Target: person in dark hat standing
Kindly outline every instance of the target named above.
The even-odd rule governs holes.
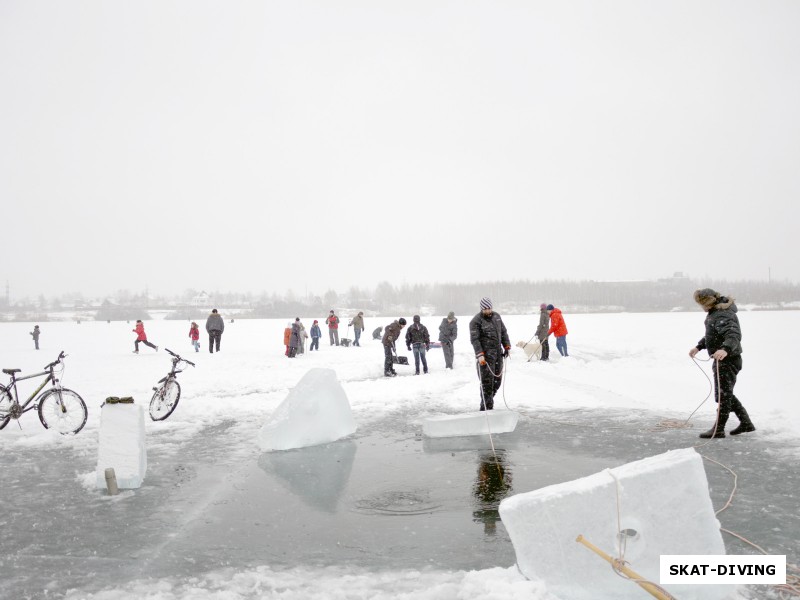
[[[547,305],[543,302],[540,306],[540,311],[539,322],[535,334],[541,345],[541,361],[549,361],[549,348],[548,333],[550,326],[550,315],[547,309]]]
[[[35,325],[33,331],[29,333],[32,337],[35,345],[35,349],[39,351],[39,345],[40,329],[39,324]]]
[[[365,328],[364,319],[364,314],[361,310],[357,315],[357,316],[352,319],[350,325],[352,325],[354,329],[354,336],[355,338],[353,344],[355,346],[360,346],[360,337],[363,332]]]
[[[400,338],[402,328],[406,325],[406,321],[403,317],[388,325],[385,329],[382,341],[384,348],[385,355],[384,370],[385,377],[395,377],[397,374],[393,366],[393,352],[396,340]]]
[[[319,340],[321,336],[321,332],[320,328],[318,324],[318,320],[314,320],[310,331],[311,339],[310,351],[316,350],[319,351]]]
[[[329,315],[326,319],[325,322],[329,329],[330,346],[334,345],[339,346],[339,339],[338,330],[339,318],[335,314],[333,309],[331,309]]]
[[[733,392],[737,377],[742,368],[741,330],[737,315],[738,310],[733,298],[728,298],[709,288],[694,291],[694,299],[707,313],[705,320],[705,335],[688,353],[693,358],[700,351],[705,349],[714,361],[712,367],[715,389],[715,400],[719,403],[717,423],[711,429],[700,434],[700,439],[725,438],[725,427],[731,411],[736,415],[741,423],[729,433],[734,436],[756,430],[746,410]]]
[[[420,361],[422,362],[424,374],[428,374],[428,367],[426,357],[426,353],[430,346],[430,337],[427,328],[421,324],[421,320],[419,315],[414,315],[412,324],[408,329],[406,335],[406,343],[408,350],[412,350],[412,344],[415,363],[416,375],[420,375]]]
[[[442,348],[445,360],[446,369],[453,369],[454,350],[453,345],[457,337],[457,320],[452,310],[442,321],[439,327],[439,340],[442,344]]]
[[[546,308],[550,318],[550,326],[547,335],[554,334],[556,338],[556,347],[561,355],[565,357],[569,356],[568,354],[566,337],[568,332],[561,310],[553,306],[552,304],[548,304]]]
[[[209,352],[213,353],[215,349],[219,353],[220,347],[221,337],[224,331],[224,320],[216,309],[212,309],[211,313],[207,319],[206,325],[206,329],[209,336]]]
[[[507,331],[500,315],[493,311],[492,301],[487,297],[480,299],[481,310],[471,321],[469,326],[471,342],[475,351],[478,364],[478,372],[481,383],[481,397],[480,410],[492,410],[494,397],[502,382],[503,359],[508,357],[510,353],[510,344]]]

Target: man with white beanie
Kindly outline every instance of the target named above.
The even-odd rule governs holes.
[[[471,342],[475,351],[478,364],[478,371],[481,384],[481,399],[480,410],[492,410],[494,397],[502,382],[503,359],[508,357],[510,352],[510,343],[506,328],[499,314],[493,311],[492,301],[487,297],[480,299],[481,310],[471,321],[469,326]]]

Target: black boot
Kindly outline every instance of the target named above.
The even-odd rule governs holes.
[[[755,431],[756,429],[743,406],[741,406],[733,412],[736,415],[740,422],[738,426],[730,432],[730,435],[737,435]]]
[[[725,425],[728,419],[728,414],[721,413],[718,415],[718,419],[716,423],[716,427],[709,430],[700,434],[699,437],[704,439],[717,438],[725,438]]]
[[[714,428],[700,434],[699,433],[699,437],[704,439],[719,438],[725,438],[726,436],[724,429],[718,426],[716,429]]]

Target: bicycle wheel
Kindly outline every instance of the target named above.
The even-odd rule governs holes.
[[[10,420],[10,412],[13,401],[10,393],[4,386],[0,385],[0,431],[7,425]]]
[[[154,393],[151,399],[149,411],[152,420],[157,421],[164,420],[172,414],[176,408],[178,404],[181,392],[180,386],[176,379],[168,378]]]
[[[53,429],[62,434],[76,434],[85,426],[88,415],[87,408],[82,398],[74,391],[64,388],[58,389],[54,388],[40,396],[38,404],[38,412],[41,423],[46,429]]]

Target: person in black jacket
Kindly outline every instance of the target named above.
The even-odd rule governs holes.
[[[393,352],[396,340],[400,337],[402,328],[407,324],[405,318],[401,318],[386,326],[382,340],[385,354],[384,373],[385,377],[395,377],[397,374],[393,366]]]
[[[756,430],[745,408],[732,392],[738,375],[742,368],[741,330],[737,315],[737,309],[733,298],[728,298],[709,288],[694,291],[694,299],[707,313],[705,320],[705,336],[688,352],[692,358],[700,351],[705,349],[714,361],[712,368],[715,388],[715,399],[719,404],[718,420],[710,430],[700,434],[700,438],[725,438],[725,426],[731,411],[735,414],[741,423],[730,432],[732,436]]]
[[[412,324],[407,331],[405,339],[408,350],[412,350],[412,343],[416,370],[415,375],[420,375],[420,361],[422,362],[424,373],[428,374],[428,367],[426,357],[426,352],[430,347],[430,337],[427,328],[421,322],[419,315],[414,315]]]
[[[481,399],[480,410],[492,410],[494,397],[502,382],[503,359],[508,357],[510,352],[510,344],[507,331],[502,319],[498,313],[493,312],[492,301],[485,296],[480,302],[481,311],[472,319],[469,326],[471,342],[475,351],[478,363],[478,372],[481,383]]]

